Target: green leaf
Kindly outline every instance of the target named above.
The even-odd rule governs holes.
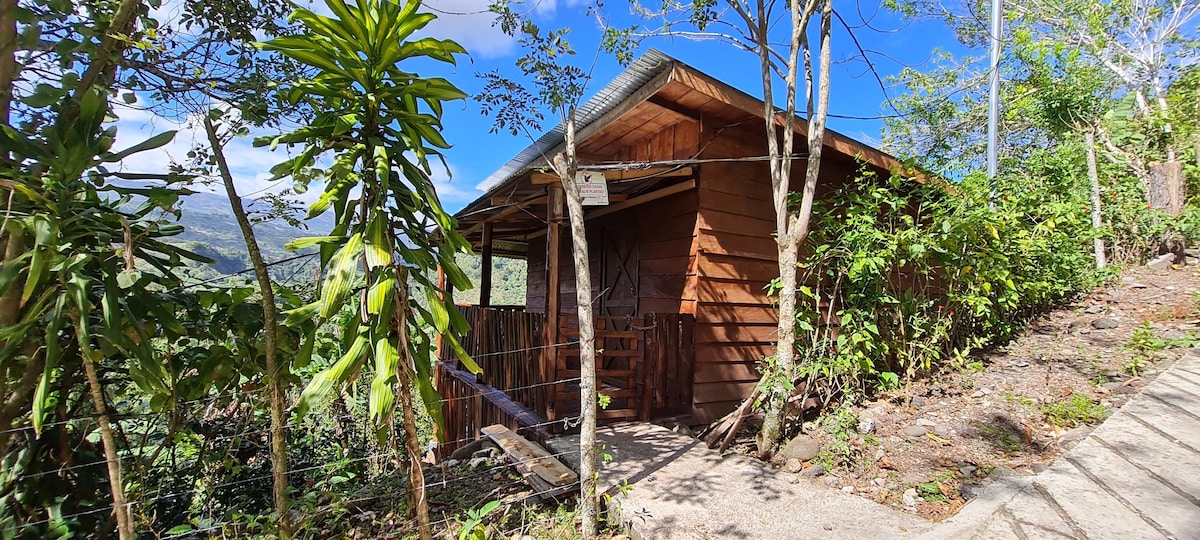
[[[353,282],[357,276],[358,258],[363,248],[361,235],[356,233],[350,237],[332,259],[330,268],[322,287],[320,317],[326,320],[341,309],[351,289]]]
[[[153,136],[142,142],[118,152],[105,155],[102,160],[104,162],[118,162],[131,155],[140,152],[155,149],[163,146],[171,142],[176,135],[176,131],[168,131]]]
[[[307,237],[299,238],[290,242],[285,245],[285,249],[293,251],[302,250],[316,245],[337,244],[347,241],[345,236],[317,236],[315,237]]]
[[[296,416],[297,420],[308,414],[316,403],[324,399],[336,385],[341,385],[349,378],[352,373],[358,370],[370,345],[368,338],[364,335],[358,335],[342,357],[331,367],[317,374],[303,391],[296,405]]]
[[[368,223],[366,233],[366,248],[365,255],[367,267],[373,269],[392,265],[392,247],[387,234],[387,215],[378,207],[374,210],[372,219]]]

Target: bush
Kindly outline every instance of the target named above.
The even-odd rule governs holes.
[[[853,394],[895,385],[897,379],[964,364],[970,350],[1007,340],[1028,317],[1095,287],[1099,279],[1090,252],[1093,236],[1085,198],[1071,195],[1083,191],[1051,185],[1030,185],[1037,179],[1029,179],[1021,189],[1001,192],[994,211],[988,204],[988,181],[976,175],[952,186],[937,182],[923,183],[896,176],[883,180],[866,171],[857,180],[835,191],[813,215],[820,217],[807,244],[814,247],[801,260],[800,308],[797,320],[800,354],[810,360],[803,365],[801,377],[826,380],[834,392]]]

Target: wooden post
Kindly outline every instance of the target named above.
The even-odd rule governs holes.
[[[479,304],[480,307],[490,307],[491,303],[492,283],[492,249],[493,223],[489,222],[485,222],[482,229],[481,252],[482,257],[481,266],[481,278]]]
[[[560,342],[559,321],[561,277],[560,273],[561,251],[561,231],[564,218],[564,205],[565,193],[562,185],[550,185],[546,188],[548,193],[547,230],[546,285],[544,333],[545,337],[542,357],[542,371],[545,383],[557,380],[557,358],[559,351],[556,345]],[[547,420],[556,420],[555,409],[558,391],[558,385],[548,385],[547,409],[545,415]]]

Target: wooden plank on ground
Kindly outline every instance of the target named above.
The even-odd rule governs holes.
[[[499,445],[508,455],[514,459],[516,468],[540,492],[556,487],[570,486],[578,481],[578,475],[542,447],[531,442],[502,425],[497,424],[482,428],[481,432]]]

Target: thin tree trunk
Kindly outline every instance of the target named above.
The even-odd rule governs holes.
[[[565,117],[565,153],[554,157],[555,166],[563,184],[571,228],[572,255],[576,278],[577,313],[579,321],[580,381],[581,428],[580,437],[580,511],[582,523],[582,539],[589,540],[597,537],[598,502],[597,497],[596,439],[597,405],[596,356],[588,250],[581,197],[575,178],[577,167],[575,151],[575,111],[572,106]],[[556,324],[556,317],[550,313],[551,324]],[[548,291],[550,295],[559,291]]]
[[[421,459],[421,455],[412,392],[415,368],[408,343],[408,334],[407,323],[409,311],[409,293],[407,275],[402,269],[397,272],[398,292],[398,308],[396,314],[399,341],[397,349],[402,358],[397,367],[398,392],[404,427],[404,443],[410,490],[410,502],[414,505],[418,529],[420,540],[433,540]]]
[[[102,388],[95,368],[93,359],[84,354],[82,360],[83,366],[98,419],[112,494],[113,508],[116,517],[119,536],[120,540],[133,540],[134,536],[132,524],[129,513],[129,508],[124,494],[120,460],[116,451],[115,440],[107,412],[107,407]]]
[[[832,8],[830,1],[809,0],[802,10],[798,2],[791,5],[792,30],[791,53],[786,81],[788,88],[788,116],[785,124],[783,149],[769,142],[773,158],[772,175],[778,231],[777,239],[780,276],[779,309],[775,371],[763,425],[758,438],[758,453],[761,458],[769,457],[782,435],[789,386],[796,373],[795,342],[795,327],[797,278],[796,267],[800,245],[808,235],[817,181],[819,176],[829,95],[829,76],[831,61],[830,43]],[[800,208],[794,213],[787,205],[793,147],[792,140],[799,49],[804,49],[806,72],[806,100],[809,104],[807,169]],[[818,7],[822,10],[820,58],[817,74],[812,71],[808,48],[807,30],[808,22]],[[815,112],[811,110],[813,80],[819,78]],[[770,73],[764,71],[764,94],[770,99]],[[773,142],[775,131],[773,117],[767,128],[768,140]],[[759,46],[767,47],[765,39]],[[774,167],[777,158],[781,163]]]
[[[211,120],[204,114],[204,127],[236,221],[241,231],[262,298],[264,317],[266,380],[268,385],[270,416],[270,455],[272,472],[274,505],[279,521],[279,536],[281,540],[288,540],[293,536],[287,494],[287,462],[285,426],[285,396],[282,380],[285,375],[285,366],[280,366],[277,353],[277,310],[270,276],[254,232],[234,183],[233,178],[223,151],[223,144]]]
[[[10,122],[13,82],[16,76],[17,68],[15,57],[17,32],[14,12],[17,6],[17,0],[0,0],[0,123],[6,124]],[[7,159],[8,152],[6,148],[0,156],[0,160]]]
[[[1086,141],[1087,163],[1089,179],[1091,187],[1091,213],[1093,232],[1096,236],[1094,240],[1094,253],[1096,266],[1099,270],[1106,266],[1105,244],[1100,234],[1103,224],[1101,210],[1102,201],[1095,152],[1095,140],[1094,131],[1089,128],[1085,133]]]

